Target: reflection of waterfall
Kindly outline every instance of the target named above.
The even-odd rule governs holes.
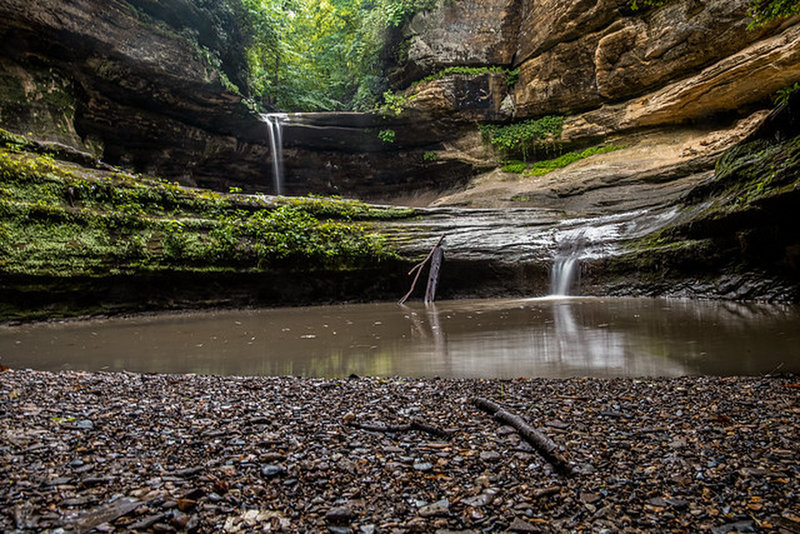
[[[583,252],[585,239],[581,232],[574,238],[562,245],[559,253],[555,256],[551,270],[551,295],[562,296],[569,295],[571,287],[579,272],[580,268],[580,257]]]
[[[283,159],[282,150],[283,146],[282,137],[282,130],[283,124],[289,116],[282,113],[269,113],[261,116],[267,125],[267,129],[273,163],[273,184],[275,193],[279,195],[283,193]]]

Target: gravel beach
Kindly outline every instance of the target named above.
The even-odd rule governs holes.
[[[328,379],[19,371],[0,372],[0,530],[66,532],[209,531],[366,532],[800,532],[800,378],[795,376],[740,378],[694,377],[671,379],[537,379],[495,380],[380,378]],[[555,470],[510,427],[504,426],[471,404],[475,396],[494,400],[554,440],[570,463],[572,473]],[[448,432],[445,437],[401,426],[412,421]],[[382,425],[394,425],[394,432],[380,431]]]

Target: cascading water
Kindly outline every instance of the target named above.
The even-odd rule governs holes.
[[[570,289],[580,270],[580,259],[585,247],[585,237],[582,231],[568,241],[562,244],[560,252],[555,256],[551,270],[551,295],[556,296],[566,296],[570,294]]]
[[[555,258],[551,270],[551,295],[558,296],[564,296],[568,295],[573,281],[576,277],[577,272],[580,265],[578,258],[575,256],[569,256],[565,257],[559,257]]]
[[[283,123],[288,119],[288,115],[283,113],[270,113],[268,114],[262,114],[262,118],[267,126],[268,140],[269,140],[273,163],[273,184],[275,193],[279,195],[283,194],[283,155],[282,150],[283,146],[282,133]]]

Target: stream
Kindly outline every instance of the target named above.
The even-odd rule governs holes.
[[[291,375],[329,377],[358,376],[481,377],[489,378],[595,376],[759,375],[767,373],[800,371],[800,308],[794,306],[671,299],[549,298],[517,300],[468,300],[440,302],[430,306],[387,303],[165,314],[84,321],[53,322],[0,328],[0,365],[41,370],[127,371],[153,373],[187,373],[233,375]]]

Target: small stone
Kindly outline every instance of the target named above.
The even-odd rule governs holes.
[[[665,503],[677,510],[683,510],[687,508],[689,503],[686,500],[674,498],[669,498],[665,500]]]
[[[747,519],[748,520],[743,520],[725,524],[711,529],[712,534],[727,534],[731,532],[740,533],[749,533],[756,532],[756,526],[753,520]]]
[[[274,478],[284,473],[285,469],[279,465],[271,464],[266,464],[261,467],[261,472],[262,476],[269,479]]]
[[[580,494],[580,499],[583,503],[590,504],[594,503],[602,499],[602,495],[596,493],[584,492]]]
[[[424,463],[415,463],[413,466],[414,469],[421,472],[427,472],[431,470],[433,466],[431,464],[427,462],[422,462]]]
[[[441,517],[449,515],[449,511],[450,505],[449,500],[445,498],[431,504],[421,507],[418,514],[422,517]]]
[[[498,452],[494,451],[485,451],[480,453],[480,459],[486,462],[494,463],[500,460],[502,456]]]
[[[325,517],[328,522],[334,524],[345,524],[349,523],[353,516],[353,513],[350,507],[345,505],[332,508],[326,513]]]
[[[507,530],[514,532],[541,532],[541,530],[534,525],[530,523],[519,518],[515,518],[509,526]]]
[[[468,506],[479,508],[487,505],[491,503],[494,499],[497,493],[496,490],[489,489],[482,493],[474,497],[469,497],[462,500],[461,502]]]

